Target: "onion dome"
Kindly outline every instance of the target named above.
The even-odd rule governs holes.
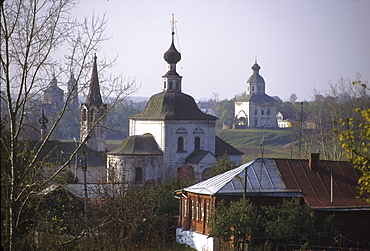
[[[175,47],[174,42],[174,32],[172,32],[172,42],[170,48],[164,53],[164,57],[165,61],[169,64],[174,64],[178,63],[181,59],[181,55],[177,50]]]
[[[257,60],[254,65],[250,68],[253,70],[253,74],[248,78],[247,83],[265,83],[264,79],[263,78],[259,73],[259,70],[262,68],[257,64]]]

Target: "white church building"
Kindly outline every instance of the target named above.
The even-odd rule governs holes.
[[[238,99],[235,103],[235,129],[258,128],[269,127],[271,128],[278,127],[276,116],[276,100],[271,97],[265,93],[265,82],[263,78],[259,73],[260,67],[257,63],[257,59],[254,65],[250,68],[253,70],[253,74],[249,77],[246,83],[246,94]]]
[[[201,111],[192,97],[182,92],[182,77],[176,72],[176,65],[181,59],[181,55],[174,46],[174,33],[172,29],[172,42],[170,48],[164,53],[164,59],[168,64],[168,70],[163,77],[163,90],[150,98],[146,107],[143,111],[129,118],[129,137],[123,140],[120,146],[107,154],[108,182],[121,182],[136,185],[152,184],[180,176],[202,180],[207,172],[218,157],[227,154],[228,158],[240,165],[243,153],[216,136],[215,125],[217,118]]]

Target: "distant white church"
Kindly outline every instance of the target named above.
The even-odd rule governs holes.
[[[278,127],[276,116],[276,100],[271,97],[265,93],[265,82],[263,78],[259,73],[260,67],[257,63],[257,59],[254,65],[250,68],[253,70],[253,74],[249,77],[246,83],[246,94],[238,99],[235,103],[235,128],[238,129],[252,128],[271,127]]]

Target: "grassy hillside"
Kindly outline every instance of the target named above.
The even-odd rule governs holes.
[[[263,129],[247,129],[243,130],[217,130],[216,135],[241,151],[245,153],[243,157],[243,162],[246,162],[262,156],[262,151],[261,144],[263,136]],[[291,135],[292,134],[291,129],[266,129],[265,134],[265,138],[264,157],[269,158],[298,158],[299,142],[297,141],[292,142]],[[107,147],[109,151],[113,150],[116,147],[123,141],[120,140],[107,140]]]
[[[244,130],[218,130],[216,134],[221,138],[238,149],[245,153],[243,157],[243,162],[249,161],[262,156],[262,149],[261,144],[263,137],[263,129],[246,129]],[[299,142],[292,142],[291,137],[291,129],[266,129],[264,139],[265,137],[264,157],[279,158],[298,158],[298,152]]]

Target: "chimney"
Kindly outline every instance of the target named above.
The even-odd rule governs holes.
[[[318,168],[318,164],[320,157],[320,153],[311,153],[309,160],[309,161],[308,165],[310,170],[317,170]]]

